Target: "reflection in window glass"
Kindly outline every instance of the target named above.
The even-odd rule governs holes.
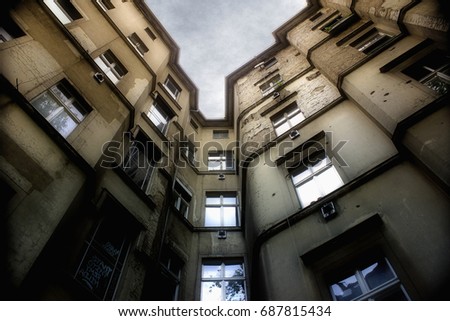
[[[386,258],[382,258],[374,262],[366,265],[364,265],[360,270],[359,268],[355,270],[354,274],[331,284],[329,288],[334,300],[340,301],[359,300],[409,300],[409,297],[398,279],[394,271]]]
[[[295,102],[282,111],[271,118],[275,131],[278,136],[284,133],[298,124],[304,120],[305,118],[303,114],[300,109]]]
[[[202,266],[201,293],[201,301],[242,301],[246,300],[246,291],[244,266],[242,260],[226,260],[222,262],[218,262],[216,259],[211,262],[205,261]]]

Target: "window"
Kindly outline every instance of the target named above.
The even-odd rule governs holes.
[[[150,181],[151,175],[156,164],[162,157],[162,153],[151,140],[147,138],[141,133],[139,133],[136,138],[131,144],[122,167],[124,171],[133,182],[142,190],[146,192]]]
[[[97,0],[97,2],[104,11],[107,11],[115,8],[111,1],[112,0]]]
[[[329,288],[331,294],[334,300],[339,301],[362,300],[372,300],[395,301],[409,300],[407,293],[401,284],[391,265],[385,257],[380,259],[371,261],[370,263],[359,266],[352,271],[330,283]]]
[[[334,18],[323,26],[321,30],[328,33],[332,35],[336,35],[340,33],[349,27],[357,18],[354,14],[350,14],[350,15],[344,17],[341,13]]]
[[[147,115],[151,121],[159,130],[162,134],[166,134],[167,130],[169,126],[169,121],[176,115],[170,110],[172,109],[168,108],[166,104],[159,100],[154,102],[149,111]]]
[[[326,155],[324,151],[319,151],[307,157],[307,160],[303,160],[298,167],[291,171],[291,177],[302,207],[306,207],[313,202],[335,190],[344,184],[343,182],[331,161]]]
[[[16,38],[18,38],[26,35],[22,30],[9,15],[5,14],[1,14],[0,25],[0,43],[6,42]]]
[[[197,131],[199,126],[198,125],[193,119],[190,119],[190,124],[195,131]]]
[[[246,295],[245,274],[243,260],[241,259],[228,259],[226,260],[204,260],[202,265],[201,278],[201,301],[246,301]]]
[[[235,192],[211,193],[206,193],[205,218],[205,227],[234,227],[239,226],[238,215],[238,199]]]
[[[130,215],[117,203],[110,198],[106,198],[100,210],[104,217],[95,228],[90,238],[85,240],[84,247],[79,264],[76,268],[74,275],[74,279],[78,282],[98,299],[103,300],[110,300],[114,299],[123,268],[133,239],[137,233],[136,229],[125,215]]]
[[[131,35],[127,37],[127,38],[133,46],[138,53],[142,56],[150,50],[148,48],[136,33],[132,33]]]
[[[232,151],[220,151],[216,152],[209,152],[208,155],[208,169],[209,171],[220,170],[233,170],[234,168],[233,158]]]
[[[229,137],[229,131],[227,130],[213,130],[213,139],[228,139]]]
[[[278,113],[271,118],[272,123],[274,127],[275,131],[278,136],[284,133],[298,124],[304,120],[305,118],[303,114],[300,109],[295,102]]]
[[[281,76],[278,74],[276,74],[276,75],[272,77],[267,81],[266,81],[261,85],[259,87],[264,97],[270,94],[275,91],[278,87],[282,85],[283,82]]]
[[[437,49],[432,52],[415,63],[402,71],[403,73],[416,80],[433,90],[442,95],[448,93],[450,86],[450,56],[447,52]]]
[[[52,11],[61,23],[67,24],[75,20],[81,19],[82,16],[72,3],[70,0],[44,0],[44,2],[48,8]]]
[[[145,30],[148,35],[153,41],[156,40],[156,36],[151,30],[149,27],[146,27]]]
[[[76,91],[69,83],[67,80],[63,80],[58,83],[32,100],[31,103],[48,122],[65,138],[69,136],[69,135],[86,116],[91,110],[91,109],[81,96]]]
[[[181,89],[171,77],[170,76],[165,80],[164,85],[164,86],[169,92],[174,99],[178,99],[179,96],[181,92]]]
[[[187,219],[188,217],[189,212],[189,208],[192,197],[192,193],[182,184],[177,180],[175,181],[174,192],[174,207],[181,215]]]
[[[185,141],[181,142],[182,149],[181,151],[185,156],[188,160],[191,165],[196,166],[198,165],[196,159],[196,149],[194,143],[193,143],[186,138]]]
[[[178,299],[179,287],[181,275],[181,271],[184,263],[173,251],[166,247],[163,250],[160,261],[161,269],[161,274],[156,283],[157,283],[153,290],[158,289],[156,292],[158,292],[156,300],[161,301],[175,301]]]
[[[127,70],[114,54],[109,49],[98,57],[94,59],[96,63],[111,81],[115,84],[117,84],[123,76],[127,74]]]
[[[391,36],[387,34],[381,32],[376,29],[377,28],[373,28],[367,32],[349,45],[357,49],[357,50],[366,54],[370,54],[379,48],[391,38]]]

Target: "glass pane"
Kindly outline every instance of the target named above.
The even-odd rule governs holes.
[[[301,181],[307,178],[312,175],[311,170],[308,168],[302,166],[301,169],[296,169],[292,177],[292,178],[294,185],[296,185]]]
[[[304,115],[301,113],[298,114],[291,118],[290,123],[291,121],[291,126],[294,126],[298,124],[305,119]]]
[[[223,300],[222,295],[222,281],[218,281],[216,282],[202,282],[201,285],[201,300],[204,301],[221,301]]]
[[[211,196],[208,196],[206,199],[206,204],[209,205],[220,205],[220,196],[215,197]]]
[[[236,211],[236,207],[225,207],[223,208],[224,214],[224,225],[222,226],[237,226]]]
[[[244,277],[244,273],[243,264],[234,264],[228,265],[229,264],[225,265],[225,277]]]
[[[245,294],[245,290],[244,281],[238,280],[240,281],[232,281],[224,282],[225,284],[225,300],[228,301],[245,301],[246,299]]]
[[[68,115],[66,111],[61,111],[57,116],[53,118],[50,122],[55,129],[65,138],[74,130],[77,125],[72,118]]]
[[[283,134],[285,132],[290,129],[290,127],[288,123],[286,122],[284,123],[280,126],[275,128],[276,134],[279,135]]]
[[[42,116],[46,118],[56,110],[60,107],[60,105],[52,96],[52,95],[47,92],[45,92],[38,97],[32,101],[32,105],[39,111]]]
[[[205,226],[208,227],[217,226],[221,226],[220,213],[220,208],[215,208],[207,207],[205,210]]]
[[[335,190],[341,186],[343,185],[343,183],[339,175],[336,170],[336,169],[332,166],[327,169],[321,173],[316,176],[317,181],[325,195]]]
[[[222,277],[222,265],[220,264],[204,264],[202,267],[202,278],[218,278]]]
[[[357,297],[363,293],[354,274],[349,277],[332,285],[330,288],[335,297],[336,301],[348,301],[353,299]]]
[[[307,206],[312,202],[317,200],[321,195],[320,191],[318,190],[317,186],[313,180],[311,179],[296,188],[302,207],[306,207]]]
[[[373,289],[395,278],[395,276],[393,272],[390,268],[386,261],[383,259],[362,270],[363,276],[369,287],[369,289]]]
[[[237,203],[237,201],[236,197],[224,196],[223,199],[223,204],[226,205],[233,205]]]
[[[377,301],[409,301],[409,299],[406,295],[404,291],[399,287],[395,287],[397,288],[392,288],[387,291],[383,291],[380,295],[376,295],[378,296],[371,298]]]

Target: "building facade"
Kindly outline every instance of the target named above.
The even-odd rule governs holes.
[[[437,1],[363,1],[311,0],[305,9],[274,32],[277,43],[226,77],[226,118],[209,121],[198,109],[198,89],[178,64],[179,48],[143,1],[95,0],[90,1],[24,0],[7,2],[2,12],[0,53],[1,65],[0,170],[2,203],[2,279],[4,299],[71,300],[416,300],[445,299],[450,264],[449,139],[449,58],[447,38],[449,23]]]

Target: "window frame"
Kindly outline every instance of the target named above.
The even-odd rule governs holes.
[[[278,137],[287,132],[299,124],[306,119],[306,118],[297,103],[293,102],[279,112],[272,116],[270,118],[276,134]],[[286,124],[290,127],[281,132],[277,130],[285,124]],[[291,121],[299,115],[301,119],[297,122]]]
[[[105,12],[109,10],[115,9],[115,7],[112,3],[111,0],[96,0],[96,1],[98,4]]]
[[[283,80],[280,74],[276,73],[275,75],[270,75],[270,77],[268,80],[264,80],[264,81],[260,86],[259,84],[259,88],[264,98],[272,93],[283,84]]]
[[[345,274],[341,273],[341,276],[335,277],[328,282],[328,290],[331,296],[334,301],[354,301],[373,300],[395,290],[400,290],[407,301],[411,300],[403,285],[401,283],[397,274],[389,261],[386,257],[377,257],[367,261],[362,264],[354,264],[352,269]],[[371,289],[364,275],[364,271],[376,264],[379,264],[382,260],[393,276],[391,278],[376,286]],[[355,278],[361,292],[362,293],[349,300],[339,300],[335,294],[333,286],[345,281],[353,277]],[[347,275],[343,280],[342,275]]]
[[[175,286],[175,290],[172,297],[172,301],[177,301],[179,297],[179,288],[181,281],[181,274],[183,269],[184,263],[182,259],[171,249],[166,246],[163,249],[159,262],[161,270],[160,272],[166,277],[167,275],[168,281],[172,282]],[[174,271],[173,266],[178,266],[177,271]]]
[[[229,130],[213,130],[212,137],[214,139],[229,139]]]
[[[169,75],[165,80],[163,84],[164,88],[169,92],[170,96],[176,100],[178,100],[180,95],[181,95],[182,90],[181,88],[173,78]]]
[[[146,115],[150,120],[153,125],[164,135],[166,135],[170,125],[172,118],[176,115],[166,103],[160,99],[156,99],[158,100],[154,100],[148,111]]]
[[[205,204],[204,226],[214,228],[227,228],[240,227],[239,202],[238,192],[232,191],[227,191],[225,192],[206,192],[204,204]],[[219,225],[211,224],[207,223],[209,215],[215,215],[218,213],[208,213],[208,209],[219,209]],[[225,209],[228,208],[235,208],[234,219],[234,225],[226,225],[226,216]],[[226,198],[234,198],[236,202],[232,203],[228,203],[223,200]],[[219,198],[219,203],[208,202],[208,199],[216,199]],[[217,218],[213,220],[217,222]]]
[[[65,0],[62,3],[61,0],[43,0],[44,3],[49,9],[57,18],[60,22],[66,25],[75,21],[83,18],[83,16],[75,5],[69,0]]]
[[[223,150],[221,151],[212,151],[208,152],[207,161],[208,171],[230,171],[235,169],[235,167],[233,155],[233,151],[229,150]],[[219,163],[219,166],[212,166],[210,165],[214,162],[215,163]],[[218,169],[216,168],[219,167]]]
[[[435,93],[443,95],[450,91],[450,53],[439,48],[433,48],[432,50],[428,51],[413,62],[402,68],[401,69],[401,73],[407,77],[414,80]],[[432,81],[438,79],[442,83],[446,84],[444,91],[437,90],[427,84]],[[418,75],[414,69],[424,69],[428,72],[420,75]],[[439,66],[431,67],[426,65],[437,61]],[[443,57],[437,57],[441,55]],[[442,59],[442,62],[438,61]]]
[[[359,51],[367,55],[371,54],[380,48],[393,37],[392,35],[385,33],[374,27],[372,27],[367,31],[360,36],[353,40],[349,45]]]
[[[2,14],[1,17],[2,19],[0,23],[0,44],[3,43],[26,36],[27,35],[17,22],[8,14]]]
[[[189,217],[190,205],[193,197],[193,193],[178,179],[175,179],[174,187],[173,190],[174,198],[174,202],[173,206],[178,212],[181,215],[186,219],[190,218]],[[179,187],[179,189],[183,189],[181,191],[177,190],[177,184]],[[182,206],[184,203],[184,207]]]
[[[41,116],[45,118],[48,123],[62,136],[67,139],[70,135],[84,120],[92,110],[89,104],[85,100],[71,84],[67,79],[64,78],[59,81],[29,101]],[[61,131],[51,122],[63,114],[64,112],[75,125],[69,132],[65,133]],[[45,96],[46,94],[58,107],[46,116],[38,105],[37,101]],[[71,109],[76,109],[79,115]],[[49,100],[45,99],[46,103]],[[64,100],[61,95],[65,97]],[[59,91],[59,94],[55,91]],[[66,96],[70,94],[70,97]]]
[[[135,138],[131,140],[123,161],[120,167],[130,180],[141,190],[146,194],[151,184],[150,184],[157,162],[161,160],[163,156],[162,153],[153,141],[140,131],[139,131]],[[142,180],[137,181],[138,175],[141,169],[146,170]],[[138,158],[136,167],[136,154]],[[141,166],[143,161],[144,166]],[[148,153],[151,152],[151,155]]]
[[[327,195],[343,186],[344,182],[341,176],[335,167],[331,159],[323,149],[305,157],[293,168],[288,171],[296,194],[302,208],[304,208],[318,201]],[[336,181],[333,188],[329,190],[325,189],[319,178],[319,176],[326,174],[324,173],[331,174]],[[301,187],[305,187],[312,182],[313,185],[309,188],[314,188],[313,193],[318,196],[316,199],[312,200],[302,197],[300,190]],[[320,164],[320,167],[315,167]],[[321,164],[324,162],[325,160],[325,164]]]
[[[128,71],[125,67],[120,61],[114,54],[111,49],[107,49],[107,50],[95,58],[94,60],[99,67],[108,78],[115,84],[119,83],[128,72]]]
[[[127,38],[127,39],[134,48],[137,53],[142,57],[149,51],[149,49],[145,44],[142,39],[138,36],[136,32],[132,32]]]
[[[227,286],[225,286],[225,282],[233,281],[238,282],[242,282],[242,287],[244,291],[243,295],[244,299],[238,301],[244,301],[248,300],[248,293],[245,267],[246,267],[244,258],[203,258],[202,263],[200,269],[200,301],[206,301],[204,295],[203,286],[205,283],[216,282],[220,282],[221,286],[220,287],[221,291],[220,296],[220,301],[226,301],[227,296],[226,294]],[[206,277],[204,271],[204,266],[220,266],[220,275],[213,277]],[[240,276],[227,276],[226,273],[227,269],[225,268],[228,266],[232,266],[235,265],[241,265],[242,275]],[[207,301],[213,301],[212,299]]]

